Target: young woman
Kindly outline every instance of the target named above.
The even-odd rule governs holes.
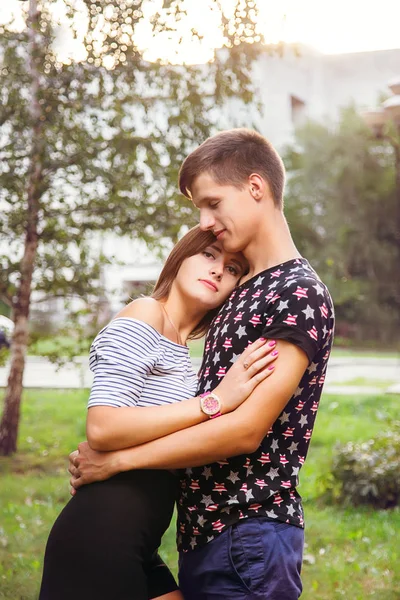
[[[94,449],[105,451],[116,450],[141,444],[208,420],[215,409],[211,404],[215,401],[222,414],[235,410],[250,394],[257,384],[272,373],[276,353],[269,353],[273,348],[262,340],[256,342],[243,353],[209,398],[195,398],[197,384],[186,344],[186,340],[203,335],[212,320],[247,268],[246,262],[241,254],[226,253],[212,234],[195,227],[187,233],[171,252],[162,271],[151,298],[142,298],[130,303],[98,335],[91,346],[90,365],[94,373],[87,420],[87,435],[89,443]],[[166,600],[182,599],[172,575],[157,553],[161,538],[170,523],[177,491],[176,474],[166,471],[145,470],[122,473],[108,480],[85,486],[71,499],[54,524],[47,543],[40,600],[146,600],[151,597]]]

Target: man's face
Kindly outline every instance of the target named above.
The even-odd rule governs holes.
[[[194,180],[191,191],[193,204],[200,210],[200,226],[202,230],[211,230],[217,238],[223,245],[224,249],[230,252],[244,251],[254,234],[257,223],[260,217],[260,207],[250,192],[250,184],[245,182],[242,189],[229,185],[219,185],[209,173],[202,173]]]

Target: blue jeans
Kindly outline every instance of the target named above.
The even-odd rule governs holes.
[[[301,596],[302,587],[300,575],[304,540],[304,530],[293,525],[275,521],[260,516],[243,520],[230,527],[209,543],[195,550],[180,554],[179,563],[179,584],[185,600],[296,600]]]

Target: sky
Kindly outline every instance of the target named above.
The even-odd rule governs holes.
[[[307,0],[255,0],[260,12],[259,27],[269,41],[301,42],[325,54],[368,51],[400,47],[400,0]],[[177,45],[177,37],[166,34],[152,39],[145,21],[136,34],[137,43],[145,51],[145,55],[149,60],[158,59],[162,53],[163,58],[172,62],[205,62],[212,58],[214,48],[220,46],[220,37],[217,26],[217,17],[212,0],[181,0],[186,4],[190,18],[181,21],[177,28],[182,43]],[[59,53],[68,53],[73,58],[83,57],[79,42],[71,40],[65,27],[60,27]],[[18,0],[3,0],[0,5],[0,22],[6,21],[11,13],[18,14],[25,3]],[[163,0],[146,0],[146,14],[151,14],[161,4]],[[189,29],[194,25],[204,37],[202,44],[193,40]],[[55,12],[62,17],[63,12],[63,0],[58,0]],[[233,0],[222,0],[227,12]],[[83,0],[74,0],[79,7]],[[84,26],[85,18],[80,22]]]

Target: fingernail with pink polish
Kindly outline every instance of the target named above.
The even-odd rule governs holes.
[[[268,345],[272,347],[276,345],[276,341],[270,341]]]
[[[271,355],[271,356],[275,356],[278,355],[278,351],[276,350],[272,352]]]
[[[276,367],[273,365],[272,365],[268,367],[268,370],[272,370]]]

